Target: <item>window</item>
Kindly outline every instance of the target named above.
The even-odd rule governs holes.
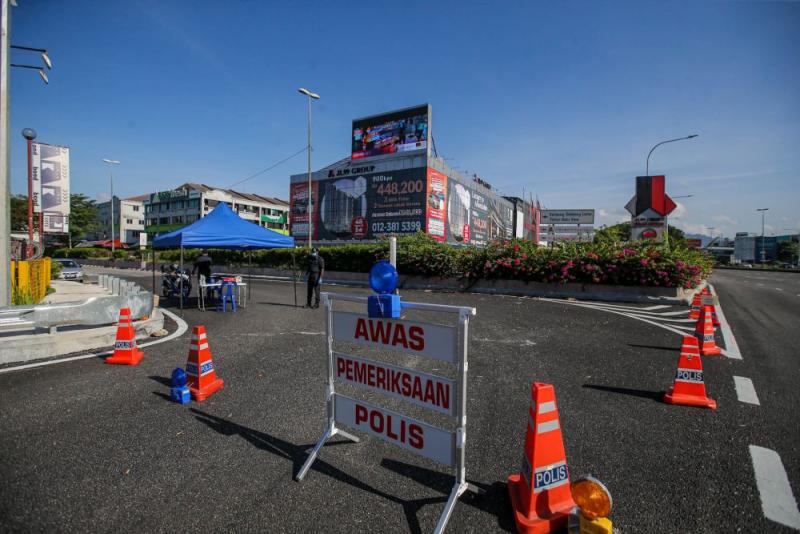
[[[133,224],[133,219],[126,219],[126,224]]]
[[[140,211],[140,206],[136,205],[133,206],[133,211],[137,212]]]

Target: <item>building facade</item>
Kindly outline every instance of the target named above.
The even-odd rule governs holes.
[[[115,196],[113,199],[114,233],[112,237],[111,210],[112,201],[108,201],[97,204],[97,217],[99,226],[97,230],[90,232],[87,238],[91,240],[102,240],[119,239],[120,243],[125,243],[132,246],[138,245],[141,233],[145,231],[145,212],[143,202],[145,196],[140,196],[121,199]]]
[[[288,222],[289,204],[280,199],[235,191],[196,183],[186,183],[174,189],[153,193],[143,202],[147,234],[153,236],[169,232],[194,222],[208,214],[221,202],[225,203],[242,218],[260,226],[284,234],[288,234]]]
[[[777,259],[777,238],[774,236],[761,236],[741,232],[736,234],[734,244],[733,263],[756,263],[773,261]]]

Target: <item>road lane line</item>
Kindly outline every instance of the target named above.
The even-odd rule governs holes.
[[[41,362],[28,364],[0,369],[0,374],[16,371],[20,371],[44,366],[91,358],[106,356],[112,354],[113,350],[101,352]],[[137,347],[142,348],[166,342],[183,335],[188,329],[188,325],[185,321],[175,314],[165,309],[161,309],[161,312],[171,318],[178,326],[175,332],[159,339],[141,344],[137,343]]]
[[[612,313],[635,319],[672,332],[681,336],[687,335],[686,333],[671,326],[662,324],[634,315],[620,311],[575,302],[542,297],[540,300],[564,304]]]
[[[763,513],[768,519],[792,528],[800,529],[800,512],[798,512],[797,503],[791,489],[787,475],[779,455],[775,451],[750,444],[749,448],[752,460],[757,485],[760,495]]]
[[[736,391],[738,399],[740,402],[752,404],[756,405],[760,405],[752,380],[746,377],[733,376]]]
[[[776,287],[775,289],[774,287],[775,290],[783,292],[781,291],[785,291],[781,288]]]
[[[729,324],[722,309],[721,303],[716,304],[716,312],[720,325],[719,327],[722,334],[725,346],[722,350],[722,354],[733,359],[743,359],[737,343]],[[709,287],[714,295],[719,296],[712,285],[709,283]]]

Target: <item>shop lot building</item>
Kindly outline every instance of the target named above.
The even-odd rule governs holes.
[[[122,243],[130,245],[138,245],[140,238],[140,234],[145,231],[145,213],[143,201],[150,195],[141,195],[122,199],[116,196],[111,200],[97,204],[97,214],[98,228],[87,235],[87,239],[94,241],[117,239]],[[111,206],[113,200],[113,216],[114,220],[113,237],[111,223],[112,213]]]
[[[436,240],[453,244],[486,245],[490,240],[520,238],[538,241],[538,209],[530,203],[516,197],[503,197],[477,176],[466,177],[447,164],[444,158],[431,154],[430,131],[430,106],[424,105],[353,120],[351,156],[311,173],[311,210],[309,210],[309,177],[307,172],[290,176],[291,235],[300,240],[307,239],[311,230],[312,241],[319,243],[373,240],[389,235],[408,235],[423,231]]]
[[[146,232],[152,236],[169,232],[190,224],[207,215],[220,203],[225,203],[242,218],[260,226],[284,234],[288,233],[289,205],[286,201],[276,198],[247,193],[195,183],[186,183],[174,189],[150,194],[143,202],[146,221]]]

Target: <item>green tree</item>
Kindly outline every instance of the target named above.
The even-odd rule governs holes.
[[[629,241],[631,236],[631,222],[624,222],[611,226],[602,228],[595,232],[594,242],[598,243],[615,243]]]
[[[793,264],[797,262],[798,257],[800,257],[800,245],[794,241],[782,241],[778,243],[777,257],[780,261]]]
[[[27,195],[13,195],[10,200],[11,208],[11,230],[18,232],[27,232],[28,228],[28,199]],[[34,222],[34,227],[37,228],[37,220],[35,217]]]
[[[84,237],[89,232],[99,228],[98,213],[96,202],[82,194],[70,194],[69,237],[77,239]]]

